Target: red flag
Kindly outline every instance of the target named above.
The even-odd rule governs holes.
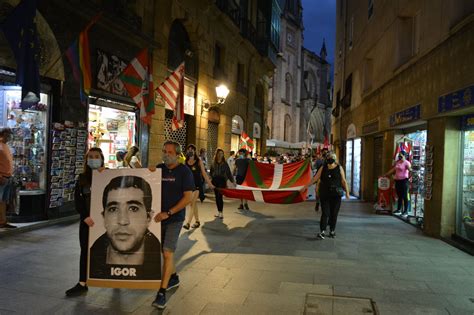
[[[148,50],[149,49],[143,49],[130,63],[124,70],[120,76],[120,78],[129,95],[140,109],[140,119],[150,126],[152,117],[154,113],[154,91],[152,75],[152,64]]]
[[[156,90],[164,100],[165,104],[169,106],[174,112],[172,123],[172,131],[183,127],[184,123],[184,86],[185,70],[185,66],[184,61],[173,73],[164,80]]]

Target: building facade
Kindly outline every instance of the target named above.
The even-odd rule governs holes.
[[[471,191],[470,180],[471,138],[469,114],[474,113],[472,93],[474,81],[472,46],[474,42],[473,1],[430,1],[426,0],[408,1],[357,1],[337,0],[337,18],[334,93],[334,122],[332,128],[332,136],[351,185],[352,194],[366,200],[374,200],[374,189],[377,178],[387,172],[393,165],[395,152],[403,150],[410,154],[413,166],[410,194],[409,222],[420,224],[426,234],[439,237],[460,239],[472,243],[471,220],[474,215],[470,202]]]
[[[14,128],[15,136],[12,143],[15,161],[15,173],[20,185],[20,205],[10,220],[36,220],[67,215],[74,212],[73,193],[76,175],[82,171],[84,154],[88,147],[102,147],[107,167],[117,167],[116,153],[135,145],[139,147],[143,166],[155,165],[161,161],[162,144],[169,139],[176,140],[184,146],[193,142],[198,148],[207,148],[209,160],[218,146],[228,152],[236,147],[242,130],[257,140],[257,151],[265,149],[266,106],[268,94],[268,83],[276,63],[279,44],[281,8],[277,0],[239,1],[154,1],[148,0],[130,1],[51,1],[41,1],[36,13],[36,22],[39,41],[39,62],[41,85],[41,101],[25,112],[20,110],[21,88],[14,84],[16,63],[8,41],[0,35],[0,125]],[[172,112],[156,94],[155,112],[150,127],[139,120],[139,111],[118,77],[124,68],[144,48],[148,48],[152,59],[155,88],[181,63],[185,60],[185,127],[174,132],[171,128]],[[88,32],[91,62],[92,88],[86,104],[79,99],[79,85],[74,79],[65,51],[98,12],[104,12]],[[0,7],[0,21],[7,17],[20,0],[3,1]],[[230,91],[224,105],[217,102],[216,87],[224,83]]]

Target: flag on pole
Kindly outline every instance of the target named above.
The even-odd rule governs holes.
[[[16,77],[16,84],[22,85],[22,101],[21,105],[22,109],[27,109],[39,101],[40,87],[40,81],[38,59],[39,61],[39,44],[36,25],[36,16],[37,0],[23,0],[13,9],[11,13],[4,21],[1,27],[12,50],[17,64]]]
[[[183,127],[184,123],[184,86],[185,70],[185,66],[184,61],[173,73],[164,80],[156,90],[160,95],[164,101],[174,112],[172,122],[172,130],[176,130]]]
[[[150,126],[152,117],[155,111],[154,108],[154,91],[152,75],[152,63],[148,49],[143,49],[130,63],[124,70],[120,76],[120,79],[123,83],[129,95],[140,109],[140,119]]]
[[[80,83],[80,98],[82,104],[87,104],[87,99],[90,94],[91,82],[91,77],[90,54],[88,32],[91,27],[98,21],[102,14],[103,13],[99,13],[89,22],[83,31],[81,31],[78,37],[69,47],[66,52],[66,56],[71,64],[74,78]]]
[[[254,148],[254,144],[252,139],[245,133],[247,132],[242,131],[241,134],[239,146],[239,149],[245,148],[248,152],[252,152]]]
[[[231,198],[243,199],[268,203],[275,203],[284,204],[295,203],[305,201],[306,197],[306,192],[299,191],[304,185],[310,182],[311,176],[310,159],[298,162],[285,164],[273,164],[261,163],[250,160],[246,175],[243,183],[234,189],[220,189],[224,196]]]

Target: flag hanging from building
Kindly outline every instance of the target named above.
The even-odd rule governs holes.
[[[241,134],[239,145],[239,149],[245,149],[249,152],[252,152],[254,148],[254,143],[252,139],[245,133],[247,132],[242,131]]]
[[[6,18],[1,26],[13,52],[17,64],[16,77],[16,84],[22,85],[22,101],[21,105],[22,109],[27,109],[39,101],[40,87],[39,67],[38,63],[39,59],[39,43],[36,25],[36,16],[37,0],[22,0],[12,11],[10,15]]]
[[[243,199],[268,203],[287,204],[301,202],[306,200],[306,192],[303,193],[299,191],[304,185],[310,182],[311,178],[310,158],[306,160],[294,163],[282,164],[273,164],[261,163],[250,160],[244,182],[233,189],[221,189],[222,194],[230,198]]]
[[[140,119],[144,122],[149,125],[151,124],[152,117],[155,112],[154,105],[154,91],[152,75],[152,63],[148,49],[143,49],[130,63],[124,70],[120,76],[120,78],[124,85],[129,95],[137,105],[140,110]]]
[[[98,20],[103,13],[99,13],[89,22],[83,31],[81,31],[78,37],[69,47],[66,51],[66,55],[71,65],[74,78],[80,83],[80,99],[82,104],[87,104],[87,99],[90,94],[91,82],[90,51],[88,34],[89,30]]]
[[[185,70],[185,66],[184,61],[174,72],[163,81],[157,89],[157,91],[163,99],[164,101],[174,112],[172,122],[172,130],[176,130],[183,127],[184,123],[184,86]]]

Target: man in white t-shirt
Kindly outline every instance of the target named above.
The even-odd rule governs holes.
[[[235,168],[235,151],[230,151],[230,155],[228,159],[227,160],[227,164],[228,164],[230,169],[233,175]]]

